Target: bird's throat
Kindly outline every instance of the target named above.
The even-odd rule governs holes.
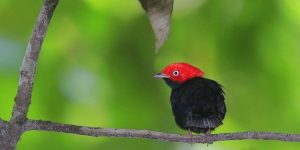
[[[173,89],[175,89],[179,87],[181,85],[178,83],[173,81],[168,78],[163,78],[167,85],[171,87]]]

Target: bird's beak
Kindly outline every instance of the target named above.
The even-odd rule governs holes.
[[[170,77],[162,73],[159,73],[153,76],[156,78],[168,78]]]

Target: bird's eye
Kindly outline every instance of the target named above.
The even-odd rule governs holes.
[[[175,70],[174,72],[173,70],[173,75],[176,76],[180,75],[179,74],[179,71]]]

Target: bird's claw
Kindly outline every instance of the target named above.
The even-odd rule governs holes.
[[[189,128],[188,132],[189,142],[189,144],[193,145],[194,144],[193,141],[193,134],[191,130]]]
[[[210,139],[212,138],[210,138],[212,134],[211,135],[211,130],[209,129],[205,134],[206,139],[207,143],[207,147],[209,144],[213,144],[213,140]]]

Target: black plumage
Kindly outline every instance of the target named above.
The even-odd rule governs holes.
[[[224,93],[222,89],[222,86],[215,81],[206,78],[200,77],[195,77],[184,82],[180,84],[173,81],[168,78],[164,78],[165,82],[172,88],[171,99],[170,97],[174,117],[177,124],[180,128],[191,131],[197,133],[205,133],[209,132],[222,124],[222,122],[225,116],[226,110],[224,99]]]

